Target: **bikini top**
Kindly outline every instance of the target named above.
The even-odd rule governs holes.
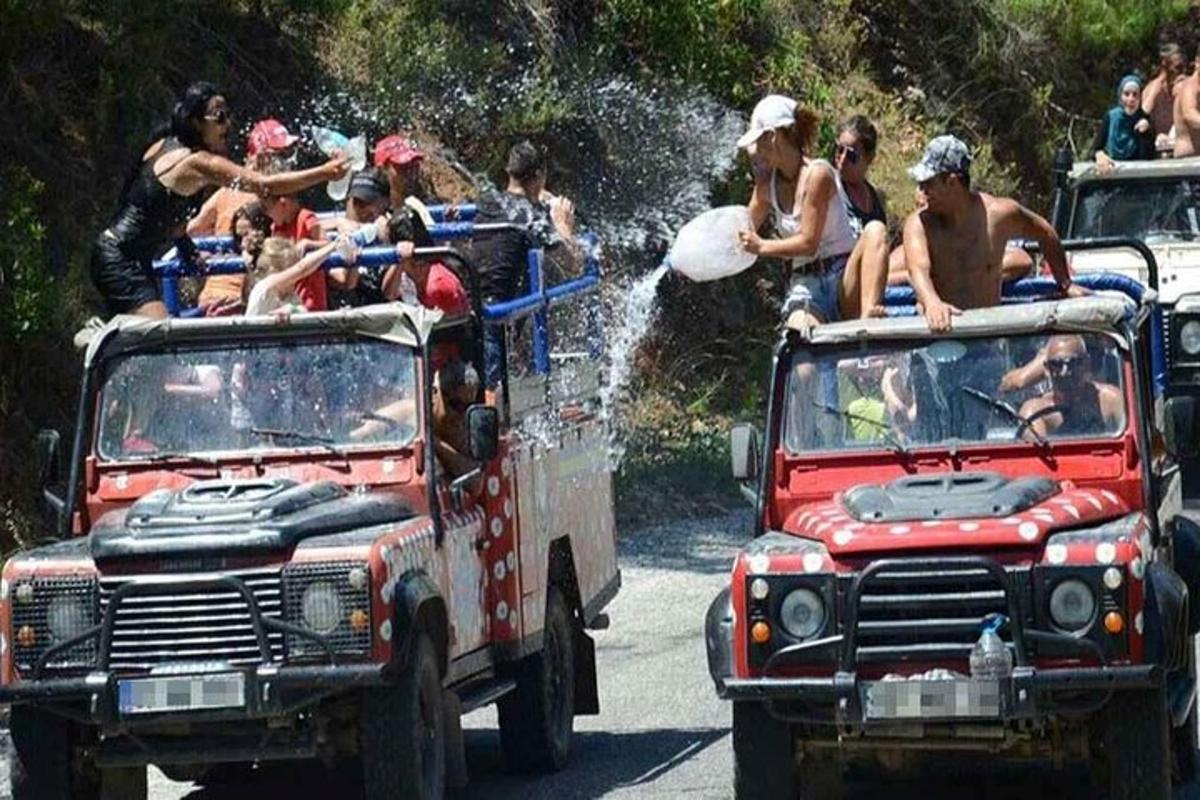
[[[181,159],[159,175],[155,175],[155,165],[163,156],[184,146],[173,137],[167,137],[157,155],[143,162],[136,175],[126,187],[119,207],[112,219],[106,233],[127,254],[140,260],[148,260],[165,250],[174,230],[197,213],[204,197],[204,192],[199,191],[189,196],[180,195],[169,188],[161,181],[163,177],[185,159]]]

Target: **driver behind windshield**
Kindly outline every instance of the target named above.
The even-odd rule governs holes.
[[[1124,423],[1124,402],[1118,387],[1092,379],[1092,372],[1085,339],[1078,335],[1058,335],[1049,340],[1042,363],[1050,388],[1048,392],[1025,402],[1018,413],[1029,422],[1030,436],[1036,437],[1081,435],[1118,431]]]

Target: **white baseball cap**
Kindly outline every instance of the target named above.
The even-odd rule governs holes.
[[[738,140],[736,145],[740,148],[744,148],[755,142],[764,132],[791,125],[795,122],[796,101],[785,96],[772,94],[764,97],[756,104],[751,116],[749,129]]]

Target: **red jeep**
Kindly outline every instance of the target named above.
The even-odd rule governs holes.
[[[1089,763],[1103,797],[1168,799],[1172,777],[1190,777],[1196,743],[1194,637],[1198,619],[1187,598],[1199,579],[1200,528],[1181,512],[1176,448],[1194,447],[1194,401],[1171,398],[1156,430],[1149,344],[1152,306],[1100,295],[964,312],[948,334],[932,335],[920,317],[851,321],[786,331],[777,349],[763,456],[752,427],[734,429],[732,451],[736,478],[756,481],[756,535],[735,558],[730,583],[708,610],[706,633],[710,671],[720,697],[732,700],[737,798],[836,798],[844,788],[844,770],[850,763],[894,771],[929,753]],[[972,664],[985,626],[1001,631],[990,660]]]
[[[516,768],[560,769],[567,757],[574,715],[598,713],[594,650],[586,630],[606,624],[602,610],[618,589],[607,440],[592,397],[557,390],[550,370],[511,370],[490,406],[484,400],[478,314],[454,318],[397,303],[292,317],[171,320],[117,319],[96,335],[86,354],[82,398],[64,498],[50,497],[63,520],[61,540],[15,555],[5,564],[0,591],[0,699],[12,703],[12,784],[16,798],[145,797],[147,764],[159,765],[170,777],[214,783],[235,779],[261,761],[359,759],[367,798],[437,798],[466,779],[459,715],[498,701],[503,751]],[[46,481],[55,481],[55,436],[45,437]]]

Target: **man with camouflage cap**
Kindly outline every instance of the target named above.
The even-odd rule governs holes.
[[[965,144],[952,135],[936,136],[927,147],[920,162],[908,171],[918,184],[923,205],[904,222],[903,245],[910,281],[931,331],[949,331],[952,317],[965,309],[999,305],[1001,296],[1002,266],[1007,241],[1014,239],[1036,240],[1062,292],[1070,297],[1088,293],[1072,283],[1059,236],[1047,221],[1015,201],[972,190],[969,175],[971,156]]]

